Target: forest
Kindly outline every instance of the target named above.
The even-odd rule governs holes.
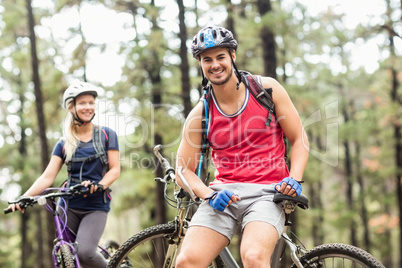
[[[310,209],[294,213],[292,229],[308,249],[323,243],[338,242],[357,246],[371,253],[387,267],[402,267],[402,109],[402,0],[345,1],[335,0],[100,0],[0,0],[0,203],[3,210],[8,206],[7,201],[16,199],[27,190],[47,166],[54,146],[63,134],[62,125],[66,112],[61,106],[62,93],[73,81],[86,81],[98,86],[100,94],[94,123],[113,128],[119,136],[121,175],[112,186],[113,201],[104,236],[121,243],[144,228],[171,220],[176,212],[163,201],[163,188],[153,178],[164,176],[152,152],[155,145],[163,143],[165,155],[173,166],[184,120],[201,96],[201,76],[198,63],[191,55],[189,47],[193,36],[204,26],[217,25],[230,29],[238,42],[236,65],[239,69],[277,79],[287,90],[300,115],[310,143],[310,157],[304,176],[303,192],[309,199]],[[50,253],[53,243],[54,225],[50,214],[38,205],[22,213],[0,214],[0,267],[53,268]],[[55,182],[56,188],[67,178],[67,172],[64,166]],[[235,251],[239,241],[235,240],[231,244]]]

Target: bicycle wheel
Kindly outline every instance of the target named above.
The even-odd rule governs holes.
[[[61,262],[60,267],[65,268],[76,268],[75,263],[73,254],[72,254],[70,246],[67,244],[63,244],[60,246]]]
[[[115,253],[112,257],[107,268],[130,267],[146,268],[157,267],[174,267],[174,263],[175,256],[178,252],[178,247],[181,245],[176,245],[172,242],[177,237],[175,233],[176,228],[174,223],[170,223],[166,224],[162,224],[147,228],[128,239]],[[219,255],[209,267],[219,268],[224,267]],[[171,254],[167,254],[168,249]]]
[[[305,255],[300,258],[300,260],[304,267],[321,267],[336,268],[353,267],[376,268],[385,268],[380,262],[367,252],[361,249],[354,246],[336,243],[331,244],[326,244],[315,247],[307,252]],[[293,263],[292,268],[296,267]]]

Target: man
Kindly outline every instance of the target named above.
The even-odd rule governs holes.
[[[276,191],[286,195],[295,196],[301,193],[301,182],[308,157],[308,141],[297,111],[284,88],[274,78],[260,77],[263,88],[272,88],[272,94],[276,115],[268,127],[266,123],[268,111],[260,105],[241,81],[241,76],[235,65],[237,42],[230,31],[221,27],[205,27],[194,37],[191,49],[193,55],[199,62],[203,77],[203,86],[210,82],[209,90],[211,95],[208,130],[208,139],[212,149],[211,156],[215,166],[215,179],[208,188],[195,174],[202,141],[202,113],[205,106],[201,101],[189,114],[183,129],[183,137],[177,154],[177,167],[183,167],[183,174],[194,193],[204,201],[192,219],[176,263],[176,267],[207,267],[230,241],[237,229],[237,225],[242,224],[241,256],[244,267],[270,267],[270,259],[277,241],[284,228],[284,215],[282,209],[271,200]],[[289,173],[284,157],[285,148],[283,138],[283,132],[292,145],[290,160],[292,164]],[[179,180],[180,186],[184,184]]]

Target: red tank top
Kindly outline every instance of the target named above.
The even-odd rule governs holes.
[[[268,128],[265,124],[269,112],[257,102],[247,89],[245,101],[239,111],[232,115],[228,115],[221,111],[213,95],[212,98],[210,112],[210,123],[208,137],[212,149],[211,154],[213,162],[215,166],[215,180],[210,184],[231,183],[236,183],[240,182],[247,183],[267,184],[276,183],[289,175],[284,156],[285,149],[282,130],[272,114],[272,123]]]

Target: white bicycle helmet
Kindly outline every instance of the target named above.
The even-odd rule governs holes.
[[[92,95],[96,98],[98,95],[96,88],[92,85],[88,83],[84,82],[79,82],[71,85],[66,89],[63,95],[63,101],[62,105],[64,109],[66,109],[68,105],[68,103],[72,101],[78,96],[82,94],[88,94]]]

